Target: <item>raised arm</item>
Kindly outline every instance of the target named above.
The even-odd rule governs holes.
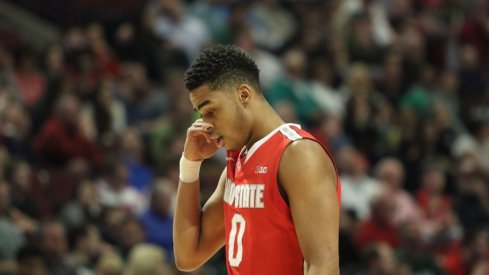
[[[303,139],[294,142],[288,146],[282,157],[279,168],[279,180],[287,195],[294,223],[305,262],[306,269],[304,274],[311,275],[316,274],[327,275],[340,274],[339,269],[338,241],[339,235],[339,209],[336,191],[336,173],[332,161],[319,144],[311,140]]]
[[[200,203],[200,186],[198,177],[194,180],[192,176],[186,182],[182,181],[182,174],[188,173],[183,178],[189,178],[188,171],[180,171],[181,178],[179,184],[174,217],[173,232],[174,252],[177,269],[184,271],[191,271],[196,269],[202,265],[224,245],[225,241],[225,237],[223,217],[223,204],[224,185],[226,177],[226,170],[225,168],[218,182],[217,187],[202,209]],[[183,155],[186,159],[181,164],[180,169],[189,169],[185,163],[198,164],[197,162],[206,159],[213,155],[220,148],[215,140],[211,139],[207,132],[206,125],[202,120],[198,120],[187,130],[187,138]]]

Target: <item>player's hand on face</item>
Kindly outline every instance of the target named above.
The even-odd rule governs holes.
[[[184,147],[184,155],[187,159],[192,160],[203,160],[208,158],[215,154],[221,146],[219,144],[217,140],[216,136],[211,135],[214,126],[212,124],[205,122],[201,119],[197,119],[187,130],[187,135]]]

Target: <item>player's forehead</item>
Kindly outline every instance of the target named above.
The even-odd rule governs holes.
[[[223,100],[224,95],[223,91],[210,89],[208,85],[203,85],[191,91],[190,95],[190,99],[192,106],[194,110],[199,111],[206,107],[218,104]]]

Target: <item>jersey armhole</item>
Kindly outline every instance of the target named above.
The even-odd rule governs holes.
[[[277,185],[278,190],[284,202],[289,207],[289,203],[287,194],[280,181],[279,176],[280,165],[282,158],[283,154],[290,144],[292,144],[294,141],[303,139],[306,137],[301,136],[297,131],[289,126],[285,127],[281,127],[280,131],[287,139],[286,138],[287,143],[282,151],[280,155],[280,160],[278,163],[276,179]]]
[[[335,171],[335,187],[337,191],[341,192],[341,186],[337,186],[339,185],[339,175],[337,169],[336,164],[329,151],[318,141],[314,139],[309,137],[305,137],[301,136],[294,131],[293,132],[301,138],[291,139],[289,141],[282,152],[280,156],[280,160],[278,164],[277,171],[276,179],[277,185],[278,190],[283,200],[286,204],[289,207],[289,203],[287,194],[281,183],[280,178],[279,180],[280,167],[280,163],[282,159],[283,154],[289,145],[295,142],[293,141],[306,139],[315,142],[320,145],[323,149],[324,153],[330,158],[333,164]]]
[[[284,153],[287,149],[294,141],[304,139],[304,137],[300,136],[299,135],[300,138],[291,139],[287,140],[287,143],[285,147],[282,151],[280,155],[280,159],[277,166],[277,172],[276,177],[277,187],[281,197],[286,205],[289,206],[288,196],[283,186],[279,177],[280,171],[280,166],[282,159],[282,157]]]

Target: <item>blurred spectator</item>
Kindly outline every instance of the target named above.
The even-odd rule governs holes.
[[[392,222],[397,226],[409,221],[419,221],[420,217],[420,212],[412,195],[402,188],[404,181],[404,168],[401,162],[394,158],[384,158],[376,165],[375,170],[376,179],[378,179],[383,185],[387,196],[389,196],[393,204],[394,211],[393,213]]]
[[[400,233],[401,244],[397,251],[397,257],[401,263],[405,263],[414,274],[425,274],[423,273],[440,275],[445,274],[442,268],[437,263],[435,258],[431,255],[426,246],[421,232],[417,223],[412,221],[408,221],[401,226]]]
[[[329,63],[322,61],[317,61],[312,64],[311,69],[313,78],[317,80],[313,84],[313,92],[312,96],[326,114],[338,116],[342,118],[344,117],[345,109],[346,97],[333,87],[333,83],[334,73]]]
[[[31,50],[23,49],[16,58],[16,65],[14,77],[15,85],[17,86],[20,93],[21,99],[24,104],[29,107],[33,106],[43,95],[46,89],[46,81],[43,76],[38,70],[38,65],[34,54]]]
[[[204,23],[198,18],[190,14],[186,9],[184,2],[180,0],[156,0],[149,3],[145,12],[149,13],[153,21],[153,32],[161,39],[166,40],[178,47],[184,50],[189,60],[193,60],[201,49],[210,42],[210,34]]]
[[[393,275],[395,274],[402,275],[406,275],[411,274],[411,270],[407,266],[401,265],[397,259],[394,251],[392,247],[388,243],[382,242],[376,242],[370,246],[366,249],[363,255],[364,268],[358,274],[372,275],[377,274]]]
[[[346,116],[344,121],[345,129],[349,134],[355,146],[362,152],[370,152],[373,150],[374,144],[377,138],[372,122],[377,108],[377,104],[382,100],[380,94],[373,90],[374,88],[368,68],[363,64],[354,64],[351,68],[343,92],[347,94],[348,98],[346,105]]]
[[[489,224],[489,192],[487,184],[487,180],[481,169],[480,165],[474,157],[470,155],[466,155],[460,159],[457,169],[455,181],[457,191],[453,198],[455,210],[462,224],[466,230],[470,232],[475,228]]]
[[[16,256],[18,265],[16,274],[21,275],[45,275],[46,273],[45,266],[43,260],[43,255],[40,249],[36,247],[32,246],[23,246]]]
[[[296,107],[293,103],[289,101],[283,100],[276,104],[275,104],[273,108],[277,111],[281,118],[286,119],[292,123],[297,123],[301,121],[299,120],[297,112]]]
[[[154,80],[161,80],[163,76],[162,75],[167,68],[178,68],[183,70],[189,65],[189,61],[184,50],[167,40],[161,40],[154,31],[155,14],[150,11],[148,12],[142,12],[140,20],[136,39],[138,47],[144,52],[144,60],[137,62],[140,63],[144,63],[147,68],[149,77]],[[126,60],[126,62],[135,62],[132,60]]]
[[[386,2],[375,0],[364,1],[352,0],[347,1],[338,1],[339,5],[338,5],[336,13],[332,22],[336,32],[341,35],[348,26],[348,21],[362,13],[371,18],[371,30],[374,42],[381,46],[388,46],[395,38],[395,33],[391,24],[390,25],[386,7],[390,6]],[[398,3],[402,1],[394,1]]]
[[[65,62],[65,58],[63,50],[62,45],[58,44],[54,44],[47,49],[45,53],[44,60],[44,66],[43,71],[45,75],[46,79],[48,83],[64,75],[66,67]],[[49,84],[48,87],[49,90]]]
[[[118,26],[115,35],[115,39],[114,48],[120,58],[125,61],[140,62],[144,62],[145,58],[145,54],[143,49],[138,45],[137,40],[138,36],[136,26],[130,22],[125,22]]]
[[[80,116],[82,128],[87,137],[101,145],[107,147],[111,146],[126,127],[126,113],[123,104],[119,100],[115,99],[113,94],[114,86],[113,82],[108,79],[103,79],[94,95],[94,98],[82,108]]]
[[[77,275],[75,267],[68,261],[67,253],[69,248],[68,247],[66,232],[62,224],[56,221],[48,221],[41,225],[40,238],[41,248],[47,275]]]
[[[322,144],[328,148],[333,155],[337,155],[338,151],[339,151],[343,148],[348,148],[351,144],[351,140],[346,134],[343,128],[342,120],[340,117],[333,115],[328,115],[323,117],[318,127],[314,130],[312,132],[319,141],[324,143]]]
[[[393,248],[397,248],[400,244],[400,235],[394,222],[394,218],[396,207],[394,200],[390,196],[388,193],[377,196],[376,199],[372,201],[370,209],[371,213],[371,217],[360,223],[356,233],[355,241],[360,250],[363,250],[373,244],[380,242],[384,242]]]
[[[465,120],[470,119],[465,112],[469,111],[473,105],[477,103],[481,98],[488,85],[488,77],[481,67],[481,54],[475,46],[471,44],[462,44],[459,53],[459,64],[460,62],[458,73],[460,81],[460,87],[458,91],[458,99],[460,103],[462,114],[462,118]]]
[[[8,105],[9,106],[11,104],[15,104],[19,101],[15,98],[15,94],[14,91],[4,86],[0,86],[0,114],[3,116]],[[0,53],[1,55],[1,51]]]
[[[487,65],[489,65],[489,32],[486,27],[487,22],[489,19],[488,15],[489,7],[486,1],[475,1],[471,8],[472,8],[472,16],[466,17],[466,18],[461,30],[460,35],[462,42],[468,43],[474,45],[477,49],[477,50],[481,55],[480,62],[486,67],[485,70],[487,69]]]
[[[377,103],[377,109],[371,123],[377,139],[373,141],[373,147],[370,153],[370,158],[376,161],[386,156],[393,155],[399,150],[402,138],[402,130],[397,123],[397,121],[394,107],[386,100],[382,99]]]
[[[95,275],[123,275],[124,265],[124,263],[120,256],[119,256],[115,253],[104,253],[99,259],[96,266],[95,271]]]
[[[292,38],[298,28],[296,20],[290,12],[280,4],[280,1],[276,0],[266,0],[264,1],[256,2],[251,7],[249,16],[252,35],[254,39],[260,46],[273,51],[281,50],[284,45]]]
[[[137,246],[137,245],[142,244],[145,240],[145,230],[142,223],[134,216],[130,215],[124,220],[119,224],[118,233],[118,245],[120,249],[120,253],[123,259],[129,260],[132,252]]]
[[[57,167],[63,167],[71,161],[82,159],[95,166],[100,165],[101,157],[96,145],[89,141],[79,126],[80,126],[79,113],[80,108],[78,99],[72,95],[64,95],[59,99],[55,112],[45,124],[40,134],[36,137],[34,146],[39,160],[45,164]]]
[[[465,155],[470,155],[474,156],[481,166],[485,173],[489,173],[489,122],[481,121],[473,121],[467,124],[467,129],[468,131],[457,136],[452,147],[452,153],[454,157],[459,158],[463,157]]]
[[[148,191],[154,178],[154,173],[147,160],[144,145],[141,134],[136,128],[127,128],[121,137],[119,153],[121,159],[127,166],[129,170],[129,181],[132,187],[143,193]]]
[[[283,57],[283,65],[285,70],[284,77],[280,78],[272,85],[268,91],[265,91],[265,95],[274,107],[275,106],[285,101],[292,103],[296,110],[299,119],[309,126],[312,122],[317,122],[322,114],[321,108],[313,96],[313,83],[306,78],[306,58],[303,51],[299,49],[293,49],[286,52]]]
[[[455,71],[446,70],[442,72],[439,78],[437,88],[434,97],[435,104],[439,104],[446,107],[450,116],[451,121],[459,119],[460,113],[460,104],[457,98],[457,91],[459,88],[459,78]],[[460,123],[460,121],[457,122]]]
[[[439,233],[450,228],[450,220],[453,213],[452,201],[450,197],[446,192],[446,177],[441,168],[433,165],[425,167],[421,178],[421,185],[416,194],[416,198],[422,212],[422,221],[420,227],[425,239],[429,240],[433,240],[436,236]]]
[[[426,66],[426,38],[422,34],[421,30],[415,25],[416,21],[406,20],[400,28],[398,50],[403,53],[403,66],[405,74],[404,74],[408,88],[419,81],[423,66]],[[405,3],[410,1],[401,1]]]
[[[20,211],[24,213],[31,218],[34,218],[39,216],[38,210],[32,199],[32,170],[30,164],[24,161],[19,161],[12,164],[11,171],[12,195],[12,202]]]
[[[94,270],[99,259],[104,255],[109,253],[113,253],[113,249],[106,243],[102,240],[97,227],[93,224],[87,224],[85,225],[78,228],[80,229],[73,231],[73,241],[72,250],[69,256],[70,261],[76,268],[78,273],[82,273],[84,272],[89,273]]]
[[[120,69],[120,64],[118,58],[114,54],[108,43],[106,38],[104,26],[97,22],[95,22],[88,25],[85,31],[87,42],[90,52],[92,61],[94,66],[93,70],[100,78],[114,76],[118,76]]]
[[[10,155],[6,149],[6,148],[0,145],[0,180],[3,181],[7,178],[6,172],[7,168],[8,163],[9,165],[10,159]]]
[[[145,244],[141,244],[134,247],[129,256],[127,271],[124,275],[137,275],[141,274],[156,275],[170,275],[174,274],[172,270],[165,264],[166,260],[166,254],[158,247],[151,245]]]
[[[374,38],[372,24],[372,19],[368,13],[360,11],[352,16],[349,23],[350,25],[346,34],[346,40],[351,60],[355,62],[361,62],[369,64],[379,64],[383,57],[384,52],[380,44],[377,43]]]
[[[129,184],[129,173],[127,165],[117,160],[112,160],[106,167],[104,176],[98,180],[97,185],[98,195],[102,206],[116,208],[120,207],[132,213],[141,213],[145,206],[144,198],[136,189]]]
[[[340,264],[340,269],[342,273],[349,274],[353,273],[357,269],[361,266],[360,259],[361,261],[361,254],[355,242],[355,237],[359,222],[352,211],[346,210],[343,208],[341,209],[340,222],[339,242]]]
[[[239,29],[231,27],[232,23],[228,21],[236,20],[239,25],[245,25],[245,12],[241,12],[242,16],[237,15],[239,7],[246,7],[248,6],[241,3],[232,1],[224,1],[205,0],[201,1],[196,1],[189,4],[187,8],[189,9],[190,13],[194,15],[204,22],[208,30],[211,37],[211,40],[219,43],[230,43],[235,31]]]
[[[261,88],[265,90],[269,89],[283,74],[282,69],[280,62],[277,57],[270,53],[259,48],[252,36],[251,30],[245,28],[236,33],[236,37],[234,42],[236,46],[242,49],[248,53],[253,59],[256,63],[260,70],[259,75]]]
[[[11,100],[20,100],[21,98],[15,83],[14,76],[15,64],[14,60],[14,56],[12,52],[8,50],[2,45],[0,48],[0,77],[1,91],[2,99],[7,98]],[[0,106],[4,107],[5,102]]]
[[[0,181],[0,239],[2,240],[0,243],[0,253],[1,259],[14,259],[17,253],[24,243],[25,239],[22,231],[11,216],[12,207],[11,203],[10,192],[10,187],[6,182]]]
[[[74,200],[67,202],[61,211],[60,218],[68,229],[78,228],[79,227],[90,222],[100,222],[102,214],[102,207],[98,193],[95,185],[92,181],[84,180],[78,185]]]
[[[149,209],[144,212],[140,218],[146,232],[146,241],[159,246],[164,249],[169,259],[173,259],[173,240],[172,236],[173,228],[173,219],[172,215],[173,209],[173,203],[174,191],[169,182],[163,181],[158,181],[154,186],[151,195]]]
[[[102,237],[105,241],[112,245],[117,246],[119,245],[120,226],[124,221],[130,215],[127,211],[122,208],[107,208],[103,213],[102,219],[101,223],[98,223]]]
[[[393,52],[387,55],[382,62],[382,66],[381,71],[378,82],[376,87],[379,92],[389,101],[391,105],[395,106],[398,104],[399,100],[407,90],[407,85],[405,77],[404,69],[402,65],[402,56]]]
[[[337,152],[337,158],[339,170],[341,172],[340,177],[342,185],[342,207],[348,210],[352,210],[358,219],[363,220],[370,218],[370,206],[373,200],[381,193],[382,189],[381,183],[367,175],[368,163],[365,157],[353,147],[345,146]]]
[[[487,227],[478,230],[469,236],[467,241],[469,258],[467,262],[470,264],[470,272],[473,274],[485,274],[489,273],[489,233]]]
[[[429,66],[425,66],[421,69],[421,73],[419,82],[410,87],[406,94],[401,98],[400,104],[402,108],[410,108],[424,116],[428,115],[429,110],[432,108],[434,99],[435,81],[435,75],[434,68]]]
[[[486,274],[489,270],[487,265],[488,261],[489,235],[486,229],[479,228],[468,232],[465,236],[461,248],[457,250],[453,250],[441,260],[449,274],[461,275],[464,274],[470,274],[479,275]]]
[[[139,63],[125,63],[122,67],[122,78],[117,88],[121,99],[125,106],[125,110],[127,115],[127,124],[131,125],[152,119],[166,112],[168,108],[168,102],[166,94],[160,90],[152,86],[147,74],[145,67]]]
[[[0,140],[7,148],[10,153],[21,156],[26,159],[32,160],[32,154],[29,137],[30,137],[31,124],[27,110],[20,104],[16,102],[10,102],[6,98],[6,105],[3,111],[0,111]]]
[[[466,124],[470,124],[470,122],[480,122],[485,123],[489,122],[489,88],[486,88],[486,89],[477,102],[476,102],[472,105],[470,109],[465,112],[466,116]]]
[[[48,83],[48,87],[46,92],[44,96],[39,100],[35,106],[29,110],[30,115],[32,132],[31,133],[33,136],[37,135],[44,125],[46,121],[50,118],[54,111],[57,103],[62,94],[72,93],[75,88],[76,90],[75,84],[76,86],[75,78],[69,75],[66,68],[62,75],[54,76]]]
[[[167,92],[170,94],[168,103],[169,105],[166,115],[160,116],[154,121],[153,126],[149,131],[149,140],[148,147],[149,153],[158,171],[165,170],[168,165],[172,165],[175,158],[180,156],[183,149],[183,143],[185,138],[187,127],[196,117],[196,113],[194,113],[187,96],[188,94],[183,85],[183,73],[176,71],[170,74],[167,80]],[[163,174],[166,178],[169,175],[165,173]]]

